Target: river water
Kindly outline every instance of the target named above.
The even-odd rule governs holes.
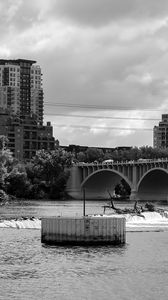
[[[164,214],[150,213],[146,214],[144,218],[140,217],[127,215],[126,220],[127,225],[126,244],[122,246],[75,247],[61,246],[48,246],[41,244],[41,223],[40,218],[46,216],[80,216],[83,212],[82,202],[78,201],[26,201],[22,202],[13,202],[8,205],[0,207],[0,213],[1,217],[0,228],[0,299],[32,300],[37,299],[54,299],[69,300],[90,299],[139,300],[168,300],[168,292],[168,206],[160,206],[165,212]],[[102,214],[104,202],[88,201],[86,204],[86,214]],[[127,203],[122,204],[116,203],[118,207],[132,205]]]

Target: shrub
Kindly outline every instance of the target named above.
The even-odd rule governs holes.
[[[9,196],[1,189],[0,190],[0,202],[7,202],[9,200]]]

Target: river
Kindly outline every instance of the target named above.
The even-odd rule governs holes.
[[[52,246],[48,246],[41,244],[41,223],[40,218],[46,216],[79,216],[83,214],[83,209],[82,202],[78,201],[31,201],[17,202],[18,201],[0,207],[1,220],[0,225],[0,299],[6,300],[13,299],[20,300],[48,299],[75,300],[80,299],[97,300],[102,299],[127,300],[149,300],[167,300],[168,296],[168,214],[168,206],[159,206],[165,210],[165,214],[146,213],[145,218],[127,215],[126,217],[127,223],[126,244],[123,246],[74,247]],[[86,201],[86,214],[102,214],[104,201]],[[118,207],[125,206],[130,207],[134,204],[122,203],[115,203]]]

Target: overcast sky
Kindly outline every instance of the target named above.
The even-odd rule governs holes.
[[[82,145],[108,147],[153,145],[153,126],[158,124],[162,113],[168,113],[168,0],[4,0],[0,0],[0,58],[22,58],[35,60],[42,67],[45,109],[45,121],[50,120],[53,126],[55,139],[59,139],[61,145],[77,144]]]

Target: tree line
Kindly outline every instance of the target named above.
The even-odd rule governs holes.
[[[19,198],[32,199],[55,199],[64,196],[66,183],[69,176],[69,168],[71,167],[72,157],[71,153],[69,153],[60,148],[52,151],[45,151],[43,150],[37,151],[36,155],[29,161],[25,162],[20,162],[15,159],[12,154],[7,147],[7,138],[3,136],[0,136],[0,200],[7,200],[9,195],[13,197]]]
[[[57,199],[62,197],[66,197],[66,184],[70,174],[70,169],[73,162],[92,162],[96,161],[101,162],[107,159],[113,159],[114,161],[135,160],[140,158],[155,159],[163,157],[164,158],[168,157],[168,149],[157,149],[147,146],[139,147],[141,148],[135,147],[128,149],[112,150],[104,153],[102,149],[89,147],[84,151],[80,151],[76,153],[69,151],[69,152],[59,147],[53,151],[39,150],[36,154],[30,161],[20,162],[15,159],[7,146],[8,142],[7,138],[4,136],[0,136],[0,200],[7,199],[9,194],[12,197],[30,199]],[[129,194],[130,192],[129,188],[122,181],[118,183],[115,189],[118,194]]]
[[[122,149],[108,150],[108,151],[104,153],[103,149],[89,147],[86,151],[78,151],[80,152],[74,154],[74,161],[79,162],[83,161],[84,162],[92,162],[96,161],[101,162],[104,160],[111,159],[115,161],[126,161],[135,160],[135,161],[141,158],[148,159],[168,158],[168,150],[167,148],[163,149],[158,148],[154,148],[150,146],[143,146],[141,147],[133,147],[129,149]]]

